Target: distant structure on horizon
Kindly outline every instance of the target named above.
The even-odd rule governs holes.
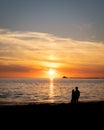
[[[64,76],[61,78],[69,78],[65,76]]]

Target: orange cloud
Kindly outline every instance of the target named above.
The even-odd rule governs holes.
[[[4,76],[8,76],[9,77],[10,75],[14,77],[15,75],[19,77],[23,77],[25,76],[29,77],[33,76],[38,77],[49,77],[46,73],[50,67],[56,70],[59,75],[67,74],[67,75],[75,77],[79,76],[84,77],[88,76],[92,77],[93,76],[104,77],[104,69],[103,71],[104,65],[104,44],[96,42],[80,41],[73,40],[69,38],[64,38],[45,33],[33,32],[28,32],[12,31],[4,29],[0,29],[0,73],[1,71],[0,77]]]

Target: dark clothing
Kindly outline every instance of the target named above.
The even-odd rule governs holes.
[[[71,98],[71,103],[75,103],[75,92],[73,88]]]
[[[78,103],[78,102],[80,95],[80,90],[79,92],[78,87],[74,88],[77,90],[74,90],[73,88],[71,98],[71,103]]]
[[[75,93],[75,101],[77,104],[80,96],[80,90],[79,92],[78,88],[76,88]]]

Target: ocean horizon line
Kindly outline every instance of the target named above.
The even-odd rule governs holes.
[[[22,79],[27,78],[40,79],[38,78],[45,79],[62,79],[64,77],[57,77],[53,78],[45,77],[0,77],[0,79],[5,78],[9,78],[7,79],[12,78],[17,78]],[[66,77],[66,79],[104,79],[104,77]]]

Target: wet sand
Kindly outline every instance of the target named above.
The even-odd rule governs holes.
[[[48,113],[53,114],[64,114],[66,113],[71,115],[74,114],[83,114],[85,115],[86,113],[95,114],[100,114],[102,113],[103,115],[104,111],[103,113],[104,109],[104,101],[97,101],[93,102],[94,101],[90,102],[80,102],[77,104],[65,103],[53,104],[55,103],[47,104],[36,104],[32,103],[25,105],[0,105],[0,113],[4,114],[7,113],[12,113],[16,114],[20,113],[25,114],[46,114]]]

